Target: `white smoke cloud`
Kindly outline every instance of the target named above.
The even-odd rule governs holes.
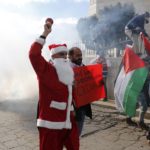
[[[37,3],[50,3],[59,2],[63,2],[60,0],[0,0],[0,5],[4,4],[5,5],[11,5],[19,7],[23,6],[27,4],[34,3],[32,2]],[[66,1],[73,2],[78,2],[76,3],[85,2],[89,2],[89,0],[68,0]]]
[[[0,5],[4,4],[5,5],[11,5],[15,6],[20,7],[33,2],[39,3],[43,3],[56,2],[56,0],[0,0]]]
[[[89,0],[68,0],[66,1],[78,3],[85,2],[89,2]]]
[[[32,43],[43,31],[43,26],[46,17],[40,18],[32,16],[34,15],[28,16],[14,12],[10,12],[6,10],[0,10],[0,16],[1,20],[0,25],[0,42],[1,40],[0,49],[0,66],[1,70],[0,77],[0,100],[7,99],[14,99],[19,98],[21,99],[34,97],[38,93],[36,76],[33,70],[29,61],[28,54],[29,49]],[[77,18],[54,18],[54,23],[51,35],[47,38],[47,43],[44,47],[43,54],[48,60],[49,53],[47,45],[51,43],[66,43],[69,41],[74,41],[78,39],[78,35],[75,26],[77,22]]]
[[[77,18],[73,18],[69,17],[71,18],[58,18],[55,20],[55,24],[77,24],[78,19]]]

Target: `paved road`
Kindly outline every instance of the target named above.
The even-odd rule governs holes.
[[[103,108],[99,106],[94,105],[92,106],[93,112],[93,120],[86,119],[83,134],[81,138],[81,150],[150,150],[150,146],[147,143],[145,137],[145,132],[138,128],[128,127],[124,121],[118,120],[118,113],[114,110]],[[0,104],[0,150],[38,150],[38,134],[36,126],[35,114],[36,110],[36,104],[30,100],[22,101],[19,100],[13,101],[6,100],[8,101],[1,101]]]
[[[123,116],[119,116],[114,110],[103,108],[96,106],[93,107],[94,112],[94,116],[96,116],[94,119],[94,121],[90,124],[87,123],[85,126],[85,130],[87,129],[89,132],[88,128],[90,128],[90,126],[94,126],[93,131],[94,129],[96,130],[94,134],[90,134],[89,136],[86,136],[81,139],[81,150],[150,150],[150,145],[148,145],[148,144],[145,137],[146,132],[136,127],[131,127],[127,125]],[[95,119],[98,125],[95,129],[95,121]]]

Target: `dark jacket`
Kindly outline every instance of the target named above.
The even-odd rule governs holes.
[[[79,121],[83,120],[82,119],[82,115],[81,114],[83,113],[88,117],[91,119],[92,119],[92,113],[91,104],[87,104],[87,105],[82,106],[78,108],[75,107],[76,120]]]
[[[134,17],[128,22],[126,26],[128,27],[128,29],[132,30],[133,33],[138,34],[141,32],[143,32],[143,35],[144,33],[147,37],[147,33],[145,31],[144,27],[145,21],[145,17],[143,13],[142,15],[138,15]],[[136,30],[137,27],[141,28],[138,30]]]
[[[148,76],[144,84],[143,88],[141,92],[143,92],[145,96],[147,105],[148,105],[149,108],[150,104],[150,100],[149,91],[150,77]]]

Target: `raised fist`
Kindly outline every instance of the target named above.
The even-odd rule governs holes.
[[[46,24],[49,29],[51,27],[53,23],[53,19],[51,18],[47,18],[45,21]]]

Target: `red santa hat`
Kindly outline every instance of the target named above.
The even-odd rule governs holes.
[[[65,51],[67,52],[68,51],[67,46],[66,44],[53,44],[48,46],[50,51],[51,51],[51,55],[53,55],[60,52]]]

